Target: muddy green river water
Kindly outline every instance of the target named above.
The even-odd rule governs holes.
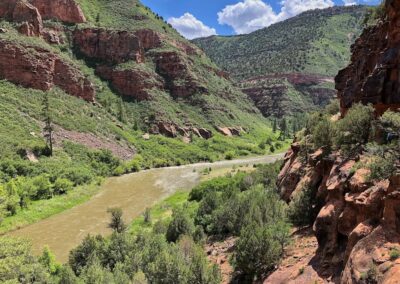
[[[34,253],[40,253],[46,244],[54,253],[58,261],[65,262],[68,258],[69,251],[78,245],[87,234],[111,234],[107,226],[109,219],[107,209],[111,207],[119,207],[123,209],[125,222],[129,222],[140,215],[144,210],[181,189],[189,190],[199,183],[201,176],[201,170],[210,167],[214,170],[227,168],[228,169],[234,166],[270,163],[282,158],[283,154],[248,158],[244,159],[211,163],[202,163],[176,167],[153,169],[107,179],[98,193],[85,203],[59,214],[12,232],[7,235],[26,238],[32,241]]]

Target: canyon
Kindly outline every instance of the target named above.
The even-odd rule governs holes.
[[[369,180],[370,169],[362,166],[369,159],[364,145],[358,145],[359,149],[346,154],[339,151],[330,152],[327,148],[320,148],[304,157],[300,152],[304,150],[298,141],[295,141],[285,156],[285,162],[277,181],[281,197],[289,203],[297,194],[308,188],[315,192],[316,208],[319,212],[313,224],[313,232],[318,242],[318,248],[312,256],[303,257],[302,266],[290,265],[285,268],[281,268],[267,279],[265,283],[307,283],[311,279],[325,283],[326,281],[334,283],[397,283],[400,278],[400,269],[399,262],[393,252],[398,250],[400,238],[399,213],[400,198],[399,193],[400,186],[399,165],[395,163],[397,171],[387,179],[379,180]],[[352,47],[352,59],[350,65],[341,71],[336,78],[336,86],[340,103],[341,116],[345,117],[350,107],[356,103],[371,104],[375,110],[375,116],[380,117],[385,111],[398,109],[398,80],[397,76],[399,40],[400,1],[386,1],[386,18],[378,21],[377,25],[367,28]],[[304,275],[298,273],[299,269],[306,272]]]

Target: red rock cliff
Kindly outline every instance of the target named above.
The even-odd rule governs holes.
[[[282,199],[290,202],[295,194],[303,189],[305,185],[315,190],[319,212],[313,225],[313,230],[318,242],[318,249],[316,255],[310,265],[316,269],[318,274],[323,280],[346,284],[355,283],[400,283],[400,261],[391,253],[400,249],[400,176],[398,172],[386,180],[368,180],[369,170],[365,168],[358,169],[353,167],[360,160],[364,163],[368,158],[362,149],[350,155],[345,156],[339,152],[334,152],[328,155],[321,148],[306,159],[300,152],[300,144],[294,143],[285,158],[285,162],[278,179],[278,185]],[[343,115],[356,102],[373,104],[378,115],[389,109],[400,108],[400,0],[386,1],[387,18],[375,26],[367,28],[352,48],[352,63],[340,72],[336,78],[336,85]],[[285,274],[280,271],[279,277]]]
[[[29,0],[30,3],[38,9],[43,19],[55,19],[63,22],[70,23],[83,23],[87,21],[79,5],[73,0]]]
[[[375,107],[378,114],[382,114],[387,109],[400,107],[400,75],[398,67],[400,63],[400,1],[396,0],[386,1],[387,16],[376,25],[365,29],[361,36],[352,47],[352,53],[351,64],[346,68],[340,71],[335,80],[343,115],[355,102],[372,103]]]
[[[45,91],[49,90],[54,86],[58,86],[67,93],[74,96],[82,98],[88,101],[93,101],[95,97],[95,90],[91,83],[76,67],[62,59],[57,55],[48,50],[32,46],[28,46],[4,40],[0,40],[0,78],[21,85],[25,87],[37,89]]]

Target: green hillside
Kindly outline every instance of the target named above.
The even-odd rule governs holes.
[[[43,37],[25,36],[18,32],[21,24],[7,19],[0,19],[0,42],[26,51],[34,58],[39,51],[53,54],[69,65],[77,69],[93,84],[96,94],[94,102],[88,102],[70,95],[58,86],[47,92],[23,87],[0,78],[0,217],[5,218],[23,211],[32,202],[64,194],[77,186],[99,182],[98,178],[126,173],[148,168],[217,160],[249,155],[259,155],[285,149],[288,142],[278,138],[279,133],[273,133],[271,123],[265,119],[244,93],[221,75],[217,66],[199,49],[181,36],[165,22],[138,1],[126,0],[78,0],[88,22],[81,24],[68,24],[53,20],[43,21],[44,28],[55,31],[65,40],[59,44],[48,44]],[[119,93],[108,80],[99,77],[96,67],[103,62],[81,55],[72,39],[74,32],[87,28],[104,30],[112,34],[131,32],[146,29],[157,33],[161,39],[160,46],[146,49],[143,62],[127,61],[112,67],[119,71],[150,73],[149,82],[159,77],[155,61],[163,54],[173,53],[180,61],[178,66],[184,65],[186,77],[177,79],[171,83],[177,89],[190,83],[199,86],[193,94],[181,97],[173,94],[168,87],[149,86],[150,99],[140,100]],[[159,122],[180,127],[201,128],[211,132],[212,137],[208,139],[179,132],[172,139],[151,131]],[[44,136],[45,120],[43,100],[48,97],[54,140],[54,151],[51,157]],[[240,136],[227,137],[217,131],[217,127],[239,127],[244,129]]]
[[[305,105],[303,111],[315,108],[317,104],[311,101],[326,104],[326,99],[321,102],[312,98],[313,93],[299,89],[308,83],[301,82],[300,87],[296,84],[291,83],[287,78],[286,74],[311,74],[330,78],[336,75],[338,71],[348,63],[350,56],[350,46],[361,31],[366,7],[362,6],[352,6],[350,7],[336,7],[320,10],[307,11],[295,17],[249,34],[245,35],[226,37],[216,36],[194,40],[193,42],[205,51],[218,65],[229,73],[241,86],[245,91],[250,87],[265,85],[265,81],[272,81],[268,78],[257,78],[277,73],[285,75],[277,82],[275,77],[274,82],[269,83],[269,88],[278,85],[293,85],[283,91],[275,92],[274,96],[270,94],[268,100],[273,100],[277,105],[281,101],[288,101],[293,93],[291,89],[299,91],[304,98],[298,103]],[[264,115],[290,114],[299,111],[290,107],[280,110],[271,110],[263,111]],[[332,83],[327,88],[319,82],[310,82],[309,85],[322,89],[326,88],[332,97]],[[258,105],[262,109],[269,105]],[[258,95],[268,96],[268,94],[262,94],[258,91]],[[261,83],[255,84],[255,80]]]

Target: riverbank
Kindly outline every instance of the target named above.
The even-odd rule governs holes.
[[[257,164],[271,163],[282,158],[282,153],[268,156],[247,158],[238,160],[224,161],[212,163],[204,163],[182,166],[147,170],[118,177],[108,178],[94,196],[85,202],[61,213],[7,234],[11,236],[28,238],[32,241],[34,252],[39,254],[46,244],[55,254],[58,260],[62,262],[66,261],[70,250],[80,243],[87,234],[97,234],[108,235],[110,231],[107,225],[109,220],[107,209],[111,207],[120,207],[124,212],[125,219],[128,223],[142,214],[145,209],[170,196],[181,189],[190,190],[201,181],[203,171],[211,169],[216,172],[222,169],[231,169],[235,167]]]
[[[97,193],[98,193],[102,185],[98,182],[90,185],[80,186],[64,195],[56,196],[48,200],[41,200],[30,203],[27,209],[17,211],[16,215],[8,217],[2,220],[0,224],[0,236],[12,231],[17,230],[21,228],[35,223],[65,211],[83,203],[87,201]]]

